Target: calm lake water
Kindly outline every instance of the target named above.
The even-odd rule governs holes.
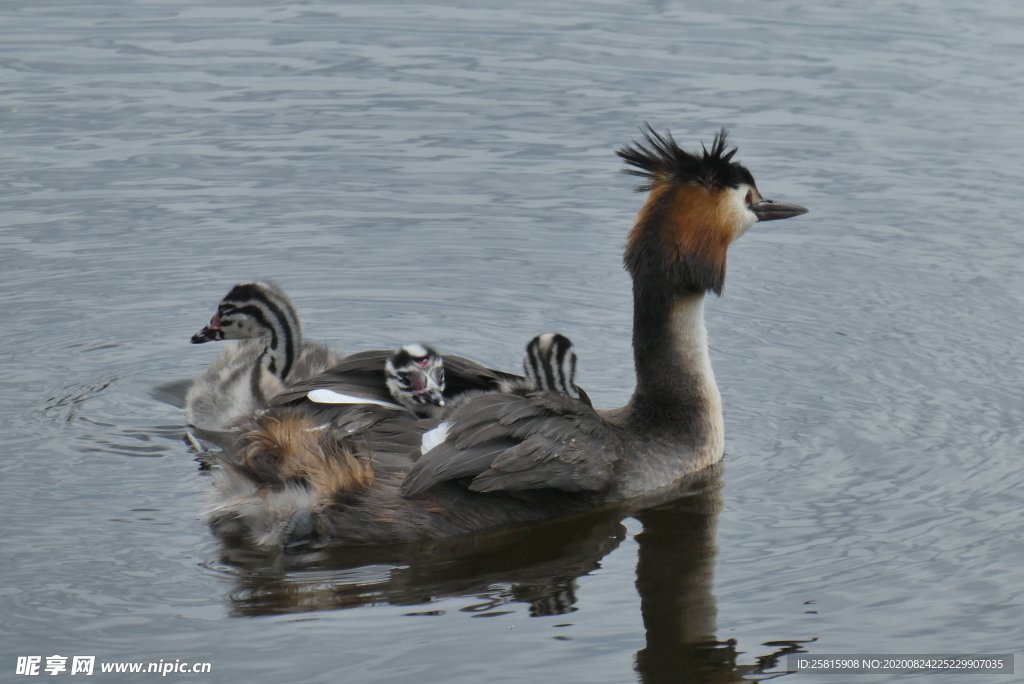
[[[14,680],[18,655],[95,655],[98,661],[209,661],[208,675],[95,675],[92,680],[210,682],[751,681],[785,673],[784,653],[1014,653],[1024,672],[1024,582],[1021,353],[1024,245],[1021,229],[1024,4],[1012,2],[779,2],[757,7],[716,2],[527,2],[509,10],[464,3],[213,2],[65,0],[0,4],[1,343],[0,512],[3,516],[0,681]],[[727,459],[679,503],[632,517],[606,516],[439,547],[271,558],[228,551],[207,531],[202,515],[210,479],[181,441],[183,388],[221,349],[187,344],[233,281],[272,277],[294,295],[310,336],[349,351],[421,340],[503,367],[516,368],[528,337],[555,328],[577,341],[581,383],[600,406],[620,405],[632,389],[630,290],[620,250],[640,202],[613,153],[646,121],[692,147],[726,125],[766,196],[809,206],[808,216],[753,228],[732,250],[725,295],[707,305],[712,356],[727,412]],[[837,676],[801,673],[785,680],[837,682]],[[1019,682],[1013,675],[988,675],[977,682]]]

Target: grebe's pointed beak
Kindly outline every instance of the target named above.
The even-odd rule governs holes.
[[[783,203],[766,199],[763,199],[750,205],[750,209],[757,217],[759,222],[783,219],[801,215],[807,213],[808,209],[800,205]]]
[[[213,329],[208,326],[202,329],[191,337],[191,344],[199,344],[223,339],[223,331],[218,329]]]
[[[432,377],[428,377],[428,381],[427,394],[428,400],[432,405],[443,408],[445,405],[443,394],[443,387]]]
[[[224,334],[222,328],[221,330],[219,315],[214,315],[209,324],[191,337],[191,344],[197,344],[224,339]]]

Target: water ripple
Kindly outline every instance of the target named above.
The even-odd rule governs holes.
[[[475,681],[503,670],[524,678],[620,682],[702,664],[733,681],[771,676],[783,652],[1011,651],[1020,641],[1024,556],[1015,541],[1022,485],[1020,318],[1024,245],[1014,222],[1024,73],[1018,56],[1021,9],[1016,3],[778,3],[757,11],[714,3],[534,3],[520,7],[310,2],[223,7],[193,0],[135,0],[119,3],[9,3],[0,10],[2,261],[4,444],[0,483],[6,535],[5,644],[19,653],[95,651],[99,656],[206,658],[235,680]],[[656,542],[658,529],[690,534],[707,519],[610,521],[604,537],[519,568],[465,565],[461,576],[436,558],[250,557],[214,543],[201,519],[208,479],[180,442],[185,379],[198,373],[216,352],[187,344],[227,284],[243,278],[275,277],[295,296],[312,337],[349,351],[421,338],[494,364],[517,367],[525,340],[540,330],[558,329],[579,341],[581,381],[601,406],[624,402],[632,383],[630,296],[620,248],[639,204],[612,153],[645,120],[693,145],[726,125],[766,195],[807,204],[808,217],[756,227],[731,251],[726,295],[707,306],[712,355],[725,400],[728,437],[722,512],[713,520],[713,578]],[[639,562],[652,546],[710,588],[693,601],[699,638],[647,642]],[[668,609],[693,586],[656,595]]]

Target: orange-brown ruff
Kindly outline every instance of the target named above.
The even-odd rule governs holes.
[[[709,189],[702,186],[675,187],[667,181],[657,181],[627,239],[627,250],[637,250],[640,237],[652,221],[650,214],[666,206],[671,207],[668,220],[656,222],[664,251],[669,258],[680,261],[688,261],[694,271],[703,274],[708,281],[719,282],[724,280],[728,247],[737,236],[731,226],[739,222],[729,194],[722,189]]]
[[[806,209],[761,198],[749,170],[732,160],[736,149],[727,150],[724,130],[701,155],[684,151],[672,138],[646,128],[643,141],[618,150],[631,173],[642,178],[649,195],[627,239],[624,262],[633,280],[634,306],[633,346],[637,385],[627,405],[603,411],[576,397],[552,391],[482,392],[459,399],[447,408],[442,422],[416,420],[413,416],[351,419],[311,403],[272,408],[243,438],[237,463],[226,466],[217,481],[217,502],[210,523],[218,534],[268,548],[305,541],[351,545],[380,544],[450,537],[610,505],[638,506],[669,494],[688,476],[721,460],[725,444],[721,400],[711,367],[703,315],[705,293],[723,291],[728,246],[755,223],[801,215]],[[398,446],[417,439],[432,427],[423,453]]]

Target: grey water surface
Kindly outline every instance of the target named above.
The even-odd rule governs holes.
[[[1014,653],[1024,672],[1024,582],[1021,352],[1024,245],[1021,229],[1024,4],[1012,2],[671,2],[247,2],[50,0],[0,3],[0,378],[0,517],[0,681],[16,681],[17,656],[95,655],[98,661],[210,662],[211,674],[93,675],[92,681],[271,682],[687,681],[842,681],[834,675],[787,674],[783,653]],[[183,443],[183,387],[220,349],[187,344],[232,282],[273,277],[295,297],[310,336],[349,351],[422,340],[512,370],[532,334],[555,329],[574,338],[580,355],[580,381],[599,406],[619,406],[632,390],[631,297],[620,249],[640,203],[613,152],[646,121],[692,148],[726,126],[765,196],[809,206],[805,217],[755,227],[732,248],[724,297],[707,302],[708,329],[727,422],[727,459],[675,504],[624,518],[606,515],[436,547],[269,557],[223,548],[202,521],[210,478]],[[979,675],[969,681],[1012,683],[1014,675]],[[953,673],[927,681],[963,682]]]

